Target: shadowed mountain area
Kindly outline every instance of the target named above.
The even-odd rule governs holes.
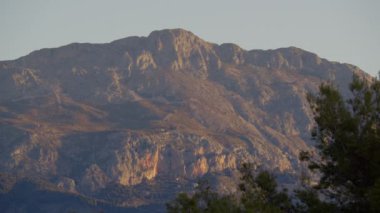
[[[70,205],[78,212],[93,211],[96,206],[103,205],[107,212],[118,212],[135,208],[160,211],[164,210],[163,203],[181,191],[191,191],[196,179],[209,176],[220,191],[226,192],[233,188],[237,167],[243,162],[252,162],[277,174],[285,184],[295,184],[298,178],[297,173],[301,168],[298,158],[299,151],[311,148],[310,131],[313,125],[311,112],[306,99],[306,93],[316,91],[320,83],[331,80],[345,93],[354,73],[371,78],[356,66],[329,61],[307,51],[293,47],[270,50],[245,50],[234,44],[215,44],[207,42],[188,31],[180,29],[153,31],[148,37],[130,37],[103,44],[74,43],[63,47],[38,50],[16,60],[0,62],[0,169],[3,185],[0,191],[0,204],[9,212],[37,207],[43,212],[55,206],[63,211],[71,210],[64,207]],[[32,196],[35,202],[26,202],[22,194]],[[34,182],[24,178],[33,178]]]

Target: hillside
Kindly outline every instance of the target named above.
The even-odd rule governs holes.
[[[193,182],[206,175],[214,178],[216,185],[220,184],[222,190],[228,191],[228,183],[235,178],[235,171],[241,162],[253,162],[293,181],[300,166],[298,159],[298,151],[310,148],[310,130],[312,126],[312,117],[306,98],[306,93],[315,91],[321,82],[332,81],[345,91],[353,73],[369,77],[363,71],[352,65],[328,61],[310,52],[293,47],[270,50],[245,50],[234,44],[214,44],[203,40],[190,32],[180,29],[153,31],[148,37],[130,37],[103,44],[74,43],[63,47],[38,50],[16,60],[0,62],[0,172],[22,177],[42,178],[63,192],[75,194],[111,203],[118,206],[138,206],[152,204],[161,204],[178,192],[191,190]]]

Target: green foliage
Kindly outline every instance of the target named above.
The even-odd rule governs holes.
[[[239,186],[240,194],[225,196],[219,194],[211,190],[210,186],[206,183],[201,183],[194,194],[190,196],[185,193],[182,193],[177,196],[175,200],[167,204],[167,208],[168,212],[176,213],[179,212],[190,212],[194,213],[203,212],[260,212],[268,213],[283,212],[290,212],[292,209],[292,205],[288,196],[285,192],[277,192],[277,184],[274,177],[269,173],[265,171],[261,172],[256,175],[254,174],[254,170],[252,164],[243,164],[240,169],[241,175],[241,182]]]
[[[240,170],[242,183],[239,186],[240,191],[242,192],[241,197],[241,201],[242,209],[246,212],[286,212],[291,210],[292,206],[290,200],[288,196],[285,192],[277,192],[277,184],[274,177],[270,173],[266,171],[260,172],[256,176],[253,174],[254,170],[252,164],[243,164]]]
[[[380,210],[378,204],[373,200],[378,198],[379,194],[380,162],[380,81],[376,80],[369,82],[354,75],[350,88],[352,96],[346,100],[339,92],[337,88],[330,84],[321,84],[318,95],[309,95],[308,98],[315,116],[314,118],[317,126],[312,135],[319,153],[317,158],[309,153],[303,152],[300,155],[300,159],[309,162],[309,168],[320,172],[322,176],[318,186],[323,193],[336,202],[342,211],[355,212],[367,212],[371,210],[377,212]]]
[[[227,212],[239,212],[238,206],[236,202],[232,196],[223,196],[211,190],[211,188],[207,182],[199,182],[198,186],[195,193],[191,196],[185,193],[181,193],[177,196],[175,200],[166,204],[167,210],[170,213],[189,213],[212,212],[222,212],[220,213]]]
[[[308,189],[306,190],[297,190],[296,192],[296,196],[298,200],[299,201],[295,204],[295,208],[296,212],[305,213],[303,212],[314,213],[321,213],[319,212],[328,213],[332,213],[339,212],[337,206],[332,203],[329,203],[321,201],[316,191],[312,189]]]
[[[368,197],[371,209],[369,210],[372,212],[380,212],[380,179],[377,179],[377,180],[373,187],[372,186],[368,193]]]

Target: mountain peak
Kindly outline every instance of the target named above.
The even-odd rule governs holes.
[[[197,37],[199,40],[200,38],[196,36],[196,35],[189,31],[181,28],[175,28],[173,29],[169,29],[157,30],[153,31],[149,34],[148,38],[152,38],[164,36],[182,37],[184,36],[189,37]]]
[[[178,28],[176,29],[166,29],[157,31],[153,31],[147,38],[150,43],[156,46],[156,47],[160,52],[160,50],[170,48],[170,49],[174,48],[175,51],[185,51],[202,46],[207,49],[211,45],[191,32],[183,29]]]
[[[188,69],[205,70],[208,63],[207,58],[217,58],[213,52],[213,44],[207,42],[202,39],[191,32],[183,29],[164,29],[166,30],[153,31],[147,38],[147,44],[146,49],[151,52],[154,57],[156,61],[165,66],[168,65],[175,70],[187,68]]]
[[[140,42],[137,40],[147,40],[150,42],[161,41],[165,41],[171,43],[175,40],[194,40],[203,41],[202,39],[191,32],[180,28],[176,28],[174,29],[166,29],[153,31],[146,37],[141,37],[133,36],[120,39],[113,41],[112,43],[122,44],[129,43],[133,43]]]

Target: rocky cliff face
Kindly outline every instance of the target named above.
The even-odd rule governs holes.
[[[117,186],[140,191],[138,199],[132,196],[124,197],[122,205],[140,205],[151,201],[160,202],[165,198],[152,198],[152,192],[170,194],[177,191],[167,186],[175,185],[180,189],[188,182],[207,174],[216,175],[227,175],[234,171],[241,162],[250,161],[276,172],[292,174],[299,168],[298,155],[299,150],[310,148],[309,135],[313,120],[304,94],[316,89],[321,82],[332,81],[345,90],[353,74],[367,75],[355,66],[327,61],[314,54],[294,47],[263,51],[259,50],[246,51],[233,44],[216,45],[205,41],[184,29],[153,31],[148,37],[130,37],[105,44],[72,44],[58,48],[39,50],[13,61],[0,61],[0,171],[17,175],[43,177],[70,193],[81,193],[101,199],[110,199],[106,194]]]

